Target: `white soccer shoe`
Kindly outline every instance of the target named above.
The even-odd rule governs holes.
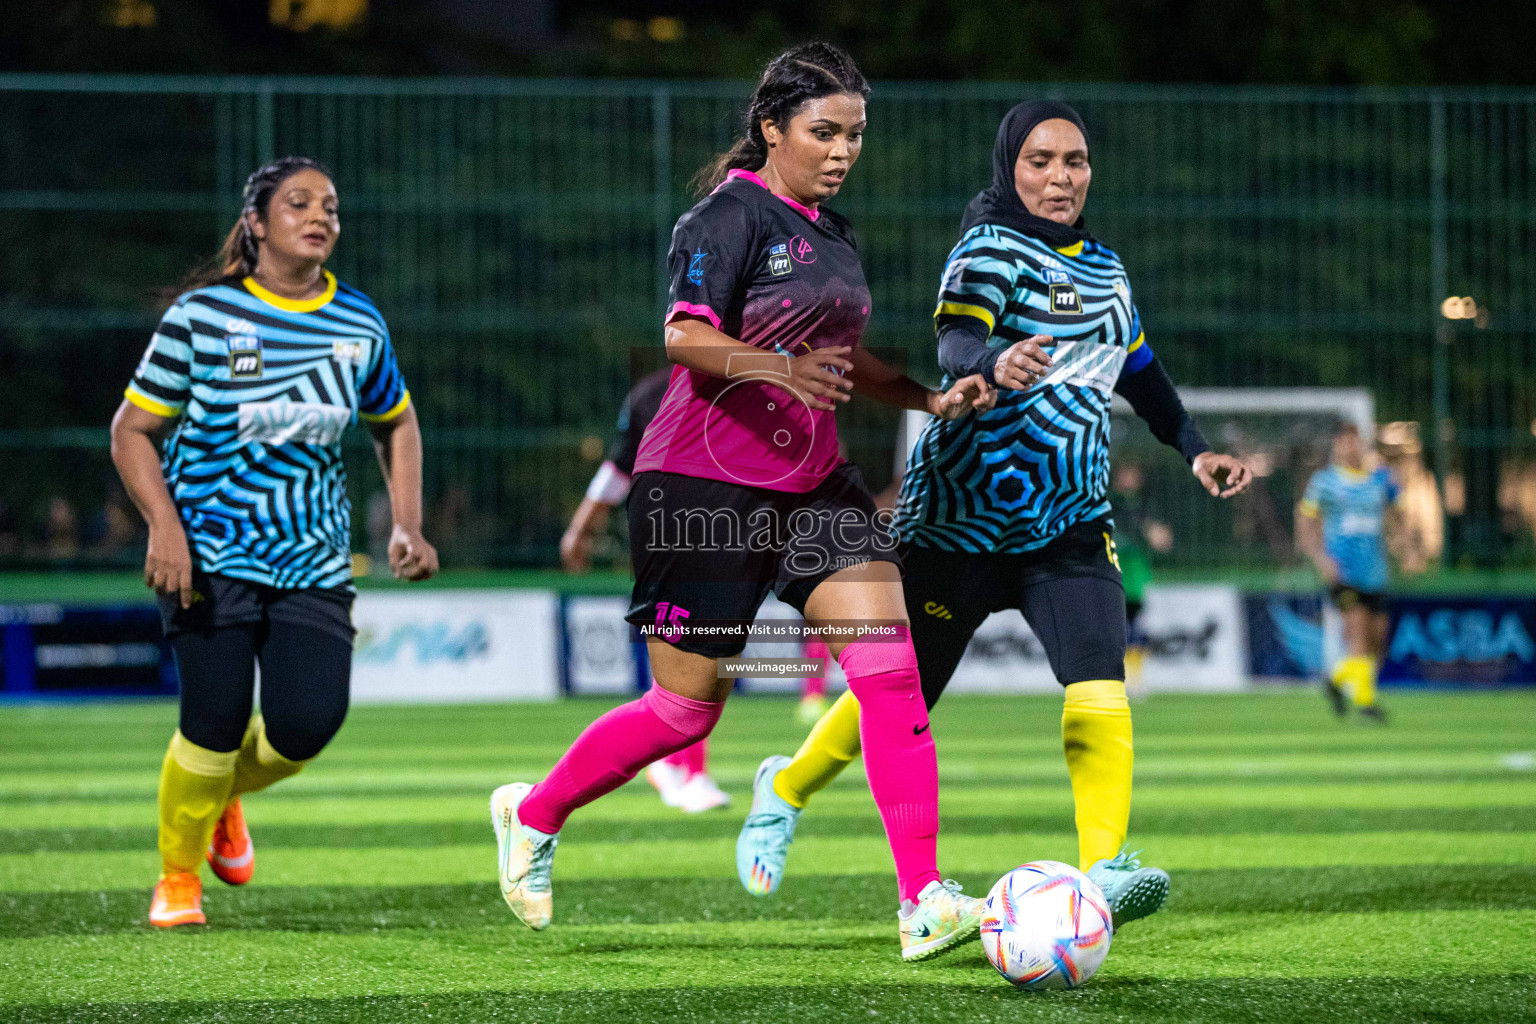
[[[693,814],[706,812],[710,810],[729,807],[732,799],[719,787],[708,773],[701,772],[694,775],[683,784],[679,792],[680,802],[678,806],[686,813]]]
[[[661,759],[646,767],[644,774],[646,781],[656,789],[664,805],[673,808],[680,808],[684,806],[684,790],[687,779],[685,770]]]
[[[490,809],[498,846],[498,873],[502,897],[518,918],[532,930],[547,929],[552,917],[552,898],[551,873],[553,856],[558,843],[558,834],[545,834],[522,824],[517,815],[518,807],[532,788],[528,783],[514,783],[497,788],[491,796]]]
[[[904,901],[898,915],[902,959],[908,961],[925,960],[970,940],[979,934],[981,917],[985,904],[985,900],[964,895],[959,884],[951,880],[929,882],[915,901]]]

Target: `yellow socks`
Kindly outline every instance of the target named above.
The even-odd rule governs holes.
[[[790,763],[775,777],[774,788],[776,794],[796,808],[804,808],[810,797],[830,783],[860,753],[859,704],[851,691],[846,691],[814,726]]]
[[[1062,739],[1074,797],[1081,869],[1086,871],[1094,862],[1115,856],[1125,843],[1130,811],[1133,758],[1131,714],[1123,682],[1116,680],[1093,680],[1067,685],[1062,721]]]
[[[252,719],[239,750],[234,772],[232,796],[255,792],[298,773],[309,762],[289,760],[277,752],[268,742],[263,719],[258,715]]]
[[[214,828],[230,798],[238,751],[218,752],[199,747],[186,739],[178,730],[172,738],[162,766],[159,790],[159,844],[163,874],[197,872],[203,860]]]
[[[1377,666],[1375,659],[1367,656],[1354,656],[1346,660],[1346,670],[1354,705],[1358,707],[1366,707],[1375,704]]]
[[[1126,676],[1125,684],[1128,692],[1139,701],[1144,695],[1144,667],[1146,655],[1146,648],[1139,645],[1129,645],[1126,650],[1124,660]]]
[[[1351,695],[1353,704],[1357,707],[1366,707],[1374,705],[1375,701],[1377,674],[1377,664],[1374,658],[1361,655],[1353,655],[1342,658],[1335,666],[1332,673],[1333,682]]]

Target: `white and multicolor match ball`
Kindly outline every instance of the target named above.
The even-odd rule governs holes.
[[[979,934],[989,960],[1001,975],[1016,987],[1033,990],[1076,988],[1089,980],[1103,962],[1110,949],[1112,934],[1111,913],[1101,889],[1085,874],[1067,864],[1054,861],[1035,861],[1017,867],[998,880],[986,898]]]

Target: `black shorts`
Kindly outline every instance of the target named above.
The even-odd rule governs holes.
[[[627,620],[637,626],[655,625],[674,632],[661,634],[677,648],[711,658],[734,657],[745,648],[745,630],[770,590],[801,613],[813,589],[835,572],[871,561],[900,562],[888,514],[878,512],[856,467],[844,462],[810,493],[792,493],[658,471],[641,472],[634,480],[628,500],[629,533],[636,581]],[[688,635],[688,629],[714,628],[713,636]]]
[[[1113,550],[1113,529],[1105,520],[1077,524],[1040,550],[1023,553],[966,553],[903,545],[905,597],[924,695],[930,707],[937,702],[977,628],[992,612],[1018,608],[1043,646],[1056,678],[1063,685],[1095,679],[1124,679],[1126,610],[1123,586]]]
[[[1374,614],[1384,614],[1387,610],[1387,596],[1384,592],[1369,591],[1343,584],[1336,584],[1330,587],[1330,596],[1335,606],[1343,613],[1359,606]]]
[[[284,589],[222,575],[193,571],[194,598],[191,607],[183,610],[177,596],[158,595],[158,603],[165,635],[169,638],[184,632],[206,633],[230,625],[267,622],[278,622],[314,628],[343,640],[350,646],[355,634],[351,619],[351,609],[356,594],[347,587]]]

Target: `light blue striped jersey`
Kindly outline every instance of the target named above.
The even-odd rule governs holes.
[[[1073,524],[1107,516],[1111,395],[1121,373],[1141,370],[1151,359],[1122,262],[1112,250],[1092,238],[1060,250],[1006,227],[981,223],[966,233],[948,257],[935,315],[972,316],[987,324],[990,346],[999,350],[1036,334],[1048,335],[1053,367],[1045,379],[1025,391],[1001,389],[994,410],[927,424],[910,455],[895,522],[903,539],[920,546],[967,552],[1025,552],[1044,546]]]
[[[1369,592],[1383,592],[1390,582],[1384,535],[1385,512],[1398,499],[1398,489],[1389,471],[1384,466],[1367,473],[1332,464],[1316,472],[1308,483],[1300,507],[1301,514],[1322,518],[1325,553],[1338,565],[1341,584]]]
[[[314,300],[294,301],[275,295],[253,282],[221,283],[186,293],[166,312],[125,394],[130,402],[157,415],[179,420],[161,456],[163,470],[200,570],[283,588],[350,586],[350,511],[340,445],[343,432],[360,418],[383,422],[404,413],[410,402],[383,316],[366,296],[326,273],[327,290]]]

